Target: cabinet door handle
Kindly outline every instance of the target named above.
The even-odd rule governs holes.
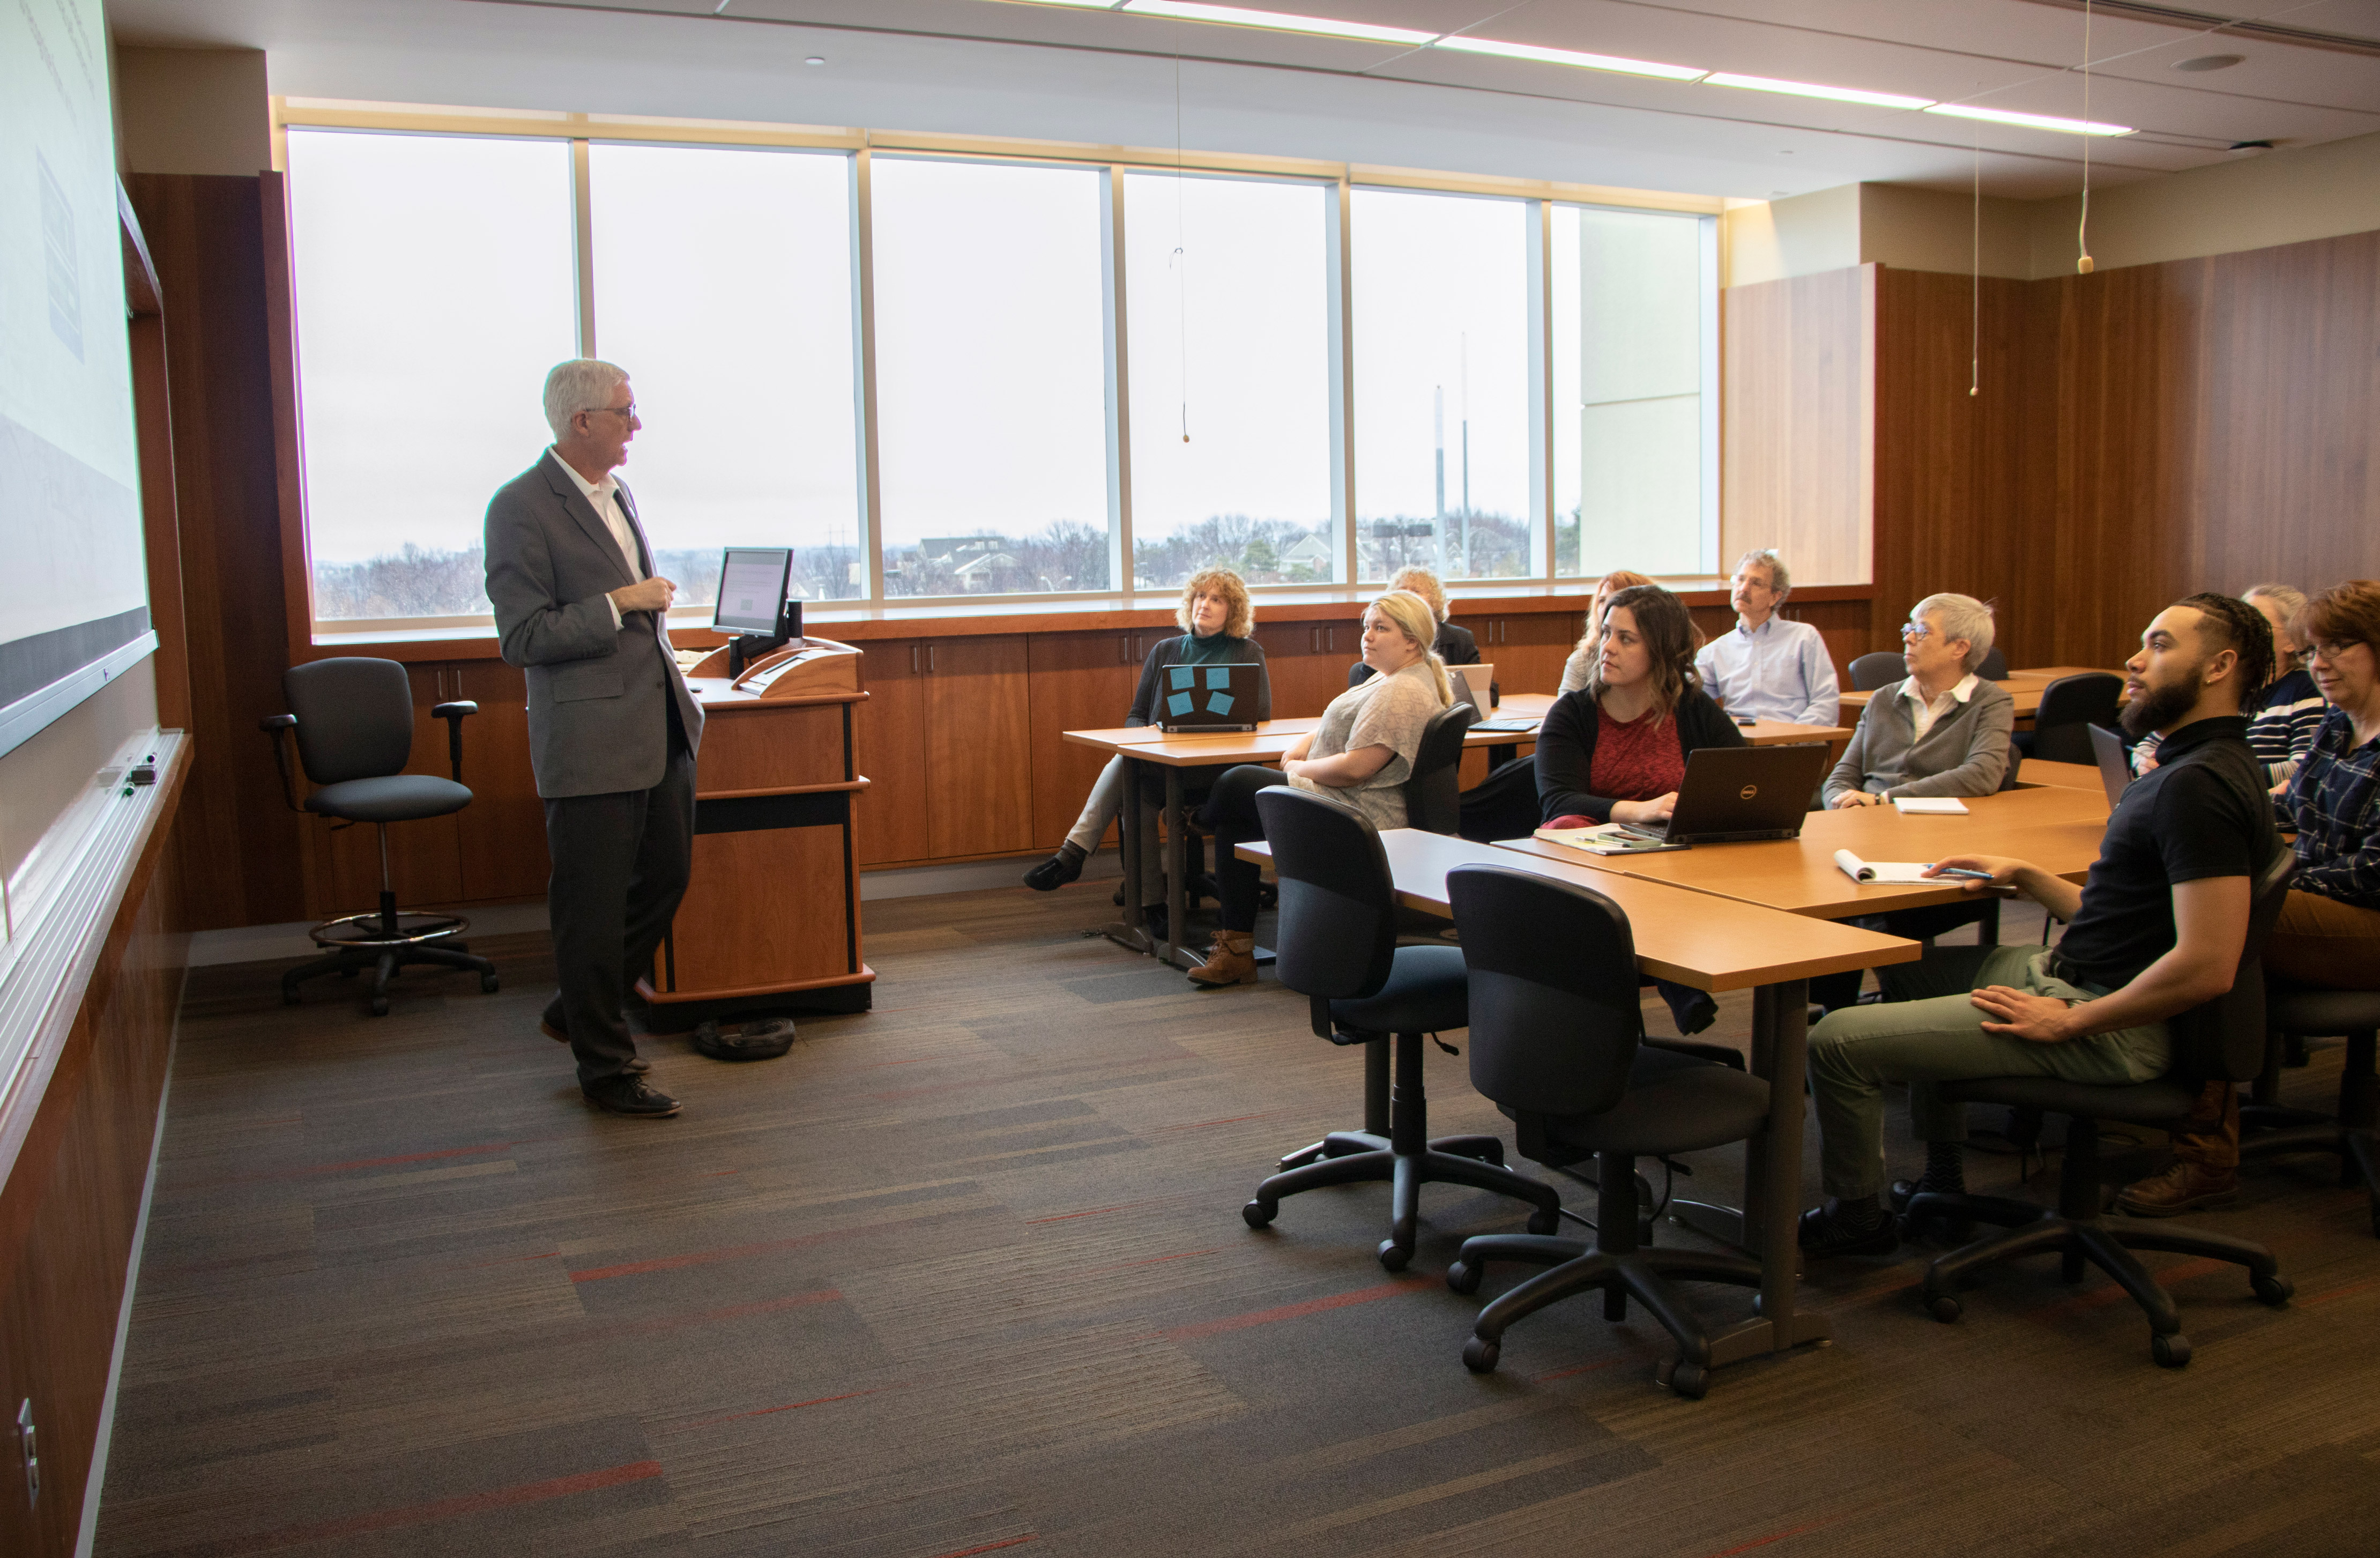
[[[929,645],[927,649],[927,669],[929,674],[937,670],[936,658],[936,646]]]
[[[912,644],[910,651],[912,675],[922,674],[921,657],[919,646]]]

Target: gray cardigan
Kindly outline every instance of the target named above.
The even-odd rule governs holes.
[[[1822,787],[1822,802],[1829,808],[1843,794],[1863,790],[1887,797],[1973,797],[1995,793],[2006,773],[2014,719],[2012,699],[1999,684],[1979,680],[1968,700],[1937,720],[1923,740],[1915,740],[1912,710],[1903,695],[1906,679],[1888,684],[1873,693],[1847,749]]]

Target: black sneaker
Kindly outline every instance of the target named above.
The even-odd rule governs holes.
[[[629,1116],[660,1118],[677,1114],[682,1106],[678,1101],[651,1088],[641,1077],[633,1074],[581,1089],[587,1099],[606,1111]]]
[[[1895,1252],[1900,1243],[1893,1216],[1876,1206],[1864,1216],[1846,1213],[1840,1201],[1831,1198],[1824,1207],[1803,1211],[1797,1231],[1799,1248],[1811,1258],[1888,1254]]]
[[[1049,892],[1074,882],[1081,876],[1087,856],[1062,847],[1059,852],[1024,873],[1023,883],[1037,892]]]

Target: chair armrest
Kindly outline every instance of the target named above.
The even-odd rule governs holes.
[[[298,724],[297,716],[288,712],[261,718],[258,726],[272,738],[276,765],[287,806],[292,811],[301,811],[288,759],[286,732],[294,730]]]
[[[473,700],[454,700],[436,704],[431,711],[431,716],[446,720],[449,724],[450,768],[453,780],[459,785],[461,778],[462,750],[460,724],[463,719],[479,712],[479,705]]]

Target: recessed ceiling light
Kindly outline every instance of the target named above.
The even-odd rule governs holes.
[[[2242,63],[2246,56],[2236,54],[2216,54],[2198,56],[2175,62],[2169,67],[2178,71],[2196,73],[2225,69]]]
[[[826,61],[823,56],[811,55],[806,58],[804,62],[807,66],[817,67],[825,65]]]
[[[2129,135],[2136,132],[2132,127],[1944,103],[1932,105],[1925,112],[1969,119],[2074,134],[2083,134],[2106,137]]]
[[[1451,36],[1440,38],[1434,46],[1442,49],[1560,65],[1580,68],[1683,81],[1696,80],[1706,75],[1706,69],[1470,37]]]
[[[1720,72],[1705,77],[1702,83],[1851,103],[1877,107],[1907,110],[1924,108],[1936,101],[1928,98]]]
[[[1427,43],[1438,36],[1436,32],[1201,3],[1191,0],[1129,0],[1123,9],[1131,14],[1164,16],[1175,18],[1258,28],[1369,42],[1412,45]]]

